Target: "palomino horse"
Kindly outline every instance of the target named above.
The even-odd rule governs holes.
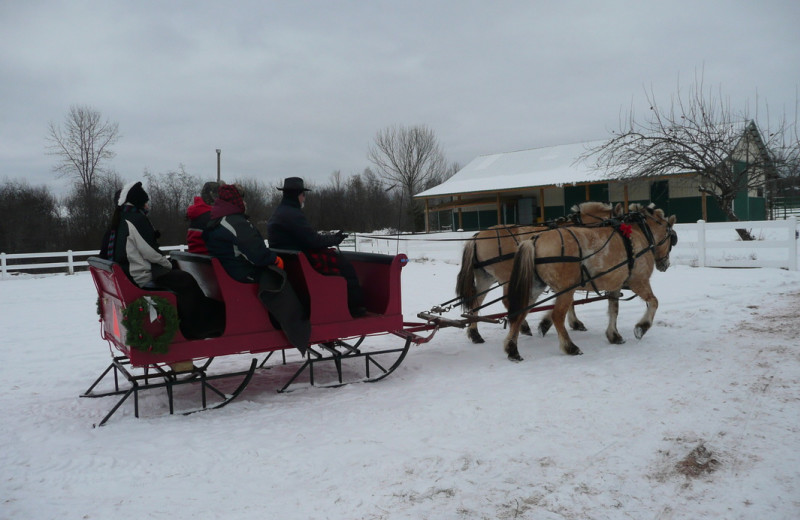
[[[574,292],[578,290],[608,291],[616,293],[625,285],[646,302],[646,312],[634,328],[635,335],[639,340],[652,325],[659,302],[652,291],[649,280],[654,267],[663,272],[669,267],[669,255],[672,247],[677,241],[677,236],[672,228],[676,219],[674,215],[666,218],[662,209],[632,203],[629,213],[620,218],[620,224],[614,226],[558,228],[540,233],[521,244],[515,257],[508,290],[510,328],[503,347],[510,360],[521,361],[517,345],[518,335],[531,300],[535,300],[548,286],[555,292],[553,319],[562,351],[571,355],[582,354],[581,350],[572,342],[564,324],[565,315],[572,304]],[[616,319],[610,320],[606,335],[610,342],[621,337],[616,329]]]
[[[466,242],[462,255],[462,264],[457,278],[456,293],[461,300],[464,312],[472,313],[482,305],[488,291],[495,281],[503,286],[503,304],[508,308],[507,299],[508,283],[513,265],[513,257],[520,243],[529,239],[534,235],[553,228],[545,225],[529,226],[514,226],[498,225],[479,232]],[[556,225],[598,225],[606,220],[622,213],[622,204],[617,204],[616,208],[600,202],[584,202],[571,208],[572,214]],[[467,329],[467,334],[473,343],[483,343],[484,341],[477,328],[477,322],[471,322]],[[569,322],[572,330],[587,330],[575,314],[574,307],[570,306],[568,313]],[[544,335],[552,324],[549,311],[539,324],[540,335]],[[527,321],[523,320],[521,332],[531,336],[531,331]]]

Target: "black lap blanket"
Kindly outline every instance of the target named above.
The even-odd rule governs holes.
[[[311,328],[310,322],[306,316],[306,311],[288,280],[286,272],[274,266],[270,266],[263,269],[259,279],[259,289],[258,296],[274,319],[292,344],[304,355],[309,343]]]

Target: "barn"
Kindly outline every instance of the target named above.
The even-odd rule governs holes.
[[[456,229],[477,230],[500,224],[530,224],[565,216],[573,205],[590,200],[616,203],[653,202],[670,214],[675,214],[680,222],[694,222],[701,219],[711,222],[726,220],[725,215],[713,198],[701,192],[702,178],[697,172],[669,172],[661,176],[623,180],[611,178],[604,172],[592,169],[578,158],[604,141],[595,141],[478,156],[447,181],[414,196],[424,203],[426,231]],[[739,192],[734,204],[735,211],[741,220],[762,220],[769,217],[768,198],[762,188]],[[745,165],[745,158],[768,153],[755,123],[750,122],[744,126],[741,142],[749,146],[738,146],[732,160]],[[764,171],[758,171],[757,175],[768,176]]]

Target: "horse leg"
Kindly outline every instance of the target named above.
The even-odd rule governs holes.
[[[575,311],[574,304],[569,307],[567,316],[568,322],[572,330],[579,331],[586,331],[587,329],[583,323],[577,318]]]
[[[587,329],[583,323],[578,319],[575,310],[574,305],[570,305],[567,315],[567,319],[571,329],[577,331],[586,331]],[[540,336],[544,337],[551,327],[553,325],[552,312],[549,310],[539,323],[538,329]]]
[[[473,314],[475,309],[479,308],[482,304],[486,296],[486,292],[491,286],[494,279],[483,269],[476,269],[475,274],[476,290],[478,295],[469,303],[469,313]],[[466,331],[468,337],[475,345],[486,342],[477,329],[478,322],[474,321],[469,324]]]
[[[634,332],[637,339],[641,339],[644,335],[651,327],[653,323],[654,317],[658,307],[658,301],[653,293],[648,280],[636,285],[631,285],[631,289],[641,298],[646,302],[646,309],[644,314],[634,328]]]
[[[552,315],[552,311],[547,311],[544,316],[540,321],[538,327],[539,336],[544,337],[549,330],[553,324]]]
[[[525,313],[523,312],[509,321],[509,331],[504,342],[504,350],[507,355],[509,360],[516,362],[519,362],[523,360],[519,353],[517,343],[520,329],[525,320]]]
[[[531,336],[533,335],[530,327],[525,316],[523,319],[520,329],[520,333],[524,335]],[[503,286],[503,298],[502,302],[508,312],[508,301],[507,297],[508,289],[508,283]]]
[[[608,301],[608,314],[609,320],[606,332],[606,336],[610,344],[621,344],[625,343],[625,339],[622,337],[617,328],[617,321],[619,309],[619,303],[620,291],[610,291],[607,293]]]
[[[553,311],[552,320],[558,334],[560,347],[563,352],[570,355],[579,355],[583,353],[572,341],[567,331],[565,324],[566,315],[573,302],[573,296],[574,290],[560,295],[556,300]]]

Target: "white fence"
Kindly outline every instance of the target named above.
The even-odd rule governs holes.
[[[74,251],[70,250],[65,252],[31,253],[10,254],[0,253],[0,278],[6,278],[10,273],[46,269],[65,269],[68,274],[74,274],[76,268],[88,266],[87,258],[91,256],[96,256],[99,252],[98,250],[80,251]],[[37,263],[16,263],[8,264],[8,260],[19,260],[46,259],[53,258],[65,259],[65,261]],[[187,248],[184,244],[179,246],[170,246],[160,248],[164,251],[183,251]]]
[[[734,267],[741,268],[770,267],[798,271],[798,218],[793,216],[785,220],[708,223],[701,221],[691,224],[679,224],[675,226],[679,240],[671,255],[671,263],[701,267]],[[460,261],[461,240],[471,237],[471,232],[452,232],[427,235],[388,235],[384,238],[359,236],[352,234],[342,244],[342,248],[391,254],[402,252],[413,258],[436,257],[445,256],[452,262]],[[62,269],[71,274],[79,267],[87,267],[86,258],[97,254],[98,250],[44,253],[0,254],[0,277],[4,278],[12,274],[43,269]],[[757,239],[752,241],[741,241],[736,231],[739,227],[746,229]],[[44,259],[51,258],[65,259],[57,262],[35,263],[16,263],[15,260]],[[185,251],[186,245],[162,247],[164,251]],[[9,265],[8,260],[14,261]]]
[[[704,267],[729,267],[744,268],[767,267],[781,268],[798,271],[798,218],[793,216],[783,220],[707,223],[701,220],[694,224],[677,224],[675,228],[679,238],[678,244],[673,251],[670,258],[672,263]],[[755,240],[749,241],[742,241],[735,230],[742,228],[748,230]]]

